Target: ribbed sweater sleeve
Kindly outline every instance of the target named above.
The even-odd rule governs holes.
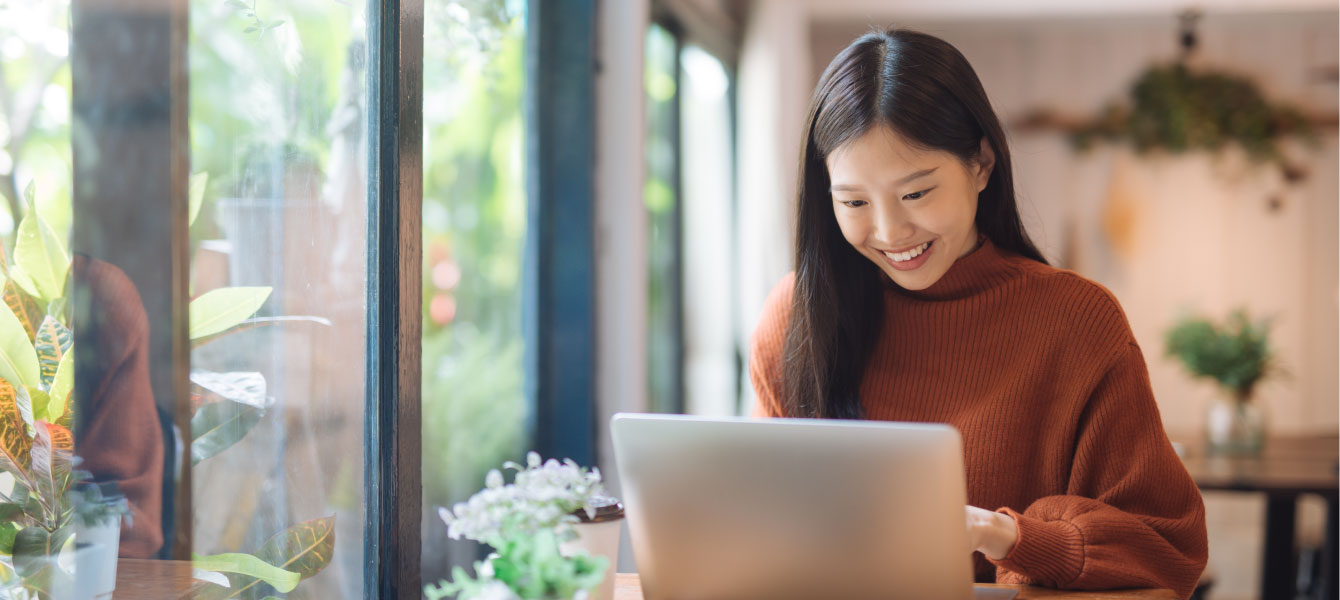
[[[1081,415],[1067,493],[1039,498],[1021,512],[1006,507],[999,510],[1017,519],[1019,537],[1011,553],[997,562],[997,581],[1074,589],[1104,589],[1128,587],[1171,588],[1184,598],[1191,594],[1208,556],[1203,500],[1167,439],[1154,401],[1145,362],[1137,345],[1128,342],[1093,391]]]
[[[785,332],[791,305],[794,282],[794,273],[789,273],[774,287],[767,298],[758,323],[751,338],[749,360],[750,379],[756,396],[756,402],[752,413],[753,417],[783,417],[780,392],[782,377],[782,353],[785,341]]]
[[[118,555],[133,558],[151,558],[164,543],[161,524],[164,447],[150,382],[148,358],[149,322],[138,291],[125,273],[111,264],[77,255],[73,263],[74,276],[85,290],[91,308],[88,317],[99,333],[88,348],[80,348],[88,357],[88,380],[94,384],[90,398],[79,399],[77,408],[88,415],[84,430],[80,432],[76,451],[84,459],[81,468],[90,472],[96,482],[115,481],[130,504],[132,519],[123,524]]]

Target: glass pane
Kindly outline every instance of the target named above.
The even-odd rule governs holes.
[[[242,553],[297,573],[267,580],[221,572],[210,579],[230,582],[230,588],[199,581],[192,597],[240,597],[342,598],[362,595],[366,231],[365,7],[358,1],[295,0],[279,4],[190,0],[187,21],[167,2],[122,7],[108,2],[0,2],[0,236],[3,240],[6,309],[0,311],[0,343],[11,367],[0,368],[0,495],[23,508],[0,520],[0,598],[11,584],[58,598],[106,592],[96,575],[116,572],[165,595],[189,584],[190,563],[126,562],[100,571],[99,561]],[[173,395],[173,364],[172,265],[189,264],[191,361],[189,398]],[[190,208],[189,256],[169,251],[176,228],[170,203]],[[191,193],[169,194],[182,162],[189,155]],[[177,512],[178,485],[189,473],[191,502]],[[190,142],[171,126],[184,107]],[[80,570],[77,584],[65,576],[71,564]],[[32,202],[19,196],[31,184]]]
[[[189,113],[192,181],[203,196],[191,229],[192,454],[186,462],[192,473],[192,553],[252,553],[269,562],[287,558],[305,577],[288,598],[348,598],[361,596],[363,569],[363,436],[365,399],[367,219],[366,214],[366,7],[359,0],[291,0],[284,2],[190,0]],[[230,575],[234,591],[255,581],[244,576]],[[243,593],[264,597],[262,583]]]
[[[734,237],[732,133],[728,74],[719,59],[700,48],[689,44],[681,52],[681,122],[682,148],[693,150],[681,152],[683,175],[683,256],[685,413],[728,416],[737,413],[740,377],[734,312],[736,279],[732,272],[735,252]]]
[[[436,508],[465,500],[483,486],[485,473],[508,460],[522,460],[529,410],[523,390],[523,337],[521,327],[521,270],[526,231],[526,204],[523,168],[524,2],[509,0],[431,0],[425,4],[424,76],[424,299],[422,377],[423,467],[422,578],[430,584],[449,577],[451,566],[471,566],[482,546],[471,541],[451,541]]]
[[[677,118],[677,39],[663,27],[652,25],[646,34],[644,78],[645,82],[647,130],[646,145],[646,180],[644,186],[648,233],[648,382],[649,406],[653,412],[677,412],[681,411],[681,316],[679,266],[679,202]]]

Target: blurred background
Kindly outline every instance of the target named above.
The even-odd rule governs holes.
[[[1338,6],[1329,0],[1143,0],[1120,3],[1038,0],[931,2],[898,0],[609,0],[592,4],[593,160],[591,167],[592,307],[593,455],[617,495],[619,487],[604,423],[619,410],[747,415],[754,404],[746,368],[748,340],[767,292],[791,267],[795,169],[809,95],[824,67],[841,48],[873,26],[902,25],[941,36],[959,48],[976,69],[1010,137],[1021,209],[1030,234],[1053,264],[1095,279],[1116,293],[1142,346],[1166,428],[1193,460],[1224,392],[1164,352],[1166,334],[1187,314],[1221,319],[1236,310],[1267,321],[1277,368],[1252,394],[1266,437],[1334,439],[1340,418],[1340,197],[1337,181]],[[189,0],[187,21],[189,168],[200,184],[200,208],[190,227],[191,296],[226,287],[270,286],[261,317],[303,317],[195,349],[192,372],[262,374],[261,388],[244,394],[259,412],[231,449],[188,467],[190,549],[202,553],[251,550],[283,527],[334,514],[337,545],[333,565],[289,597],[333,597],[361,586],[367,258],[367,6],[359,0]],[[528,385],[527,260],[535,198],[526,177],[551,161],[526,152],[536,105],[546,102],[528,41],[544,26],[526,0],[425,0],[423,57],[422,574],[431,583],[477,558],[478,547],[449,541],[435,508],[461,501],[481,487],[486,472],[536,446],[537,409]],[[11,248],[26,183],[35,181],[36,209],[63,236],[77,219],[76,176],[83,113],[72,65],[70,0],[0,0],[0,238]],[[1214,598],[1261,598],[1266,500],[1262,495],[1206,488]],[[1296,517],[1298,558],[1286,574],[1315,591],[1316,553],[1334,533],[1334,483],[1328,495],[1302,494]],[[153,367],[160,413],[171,416],[177,403],[161,382],[165,369]],[[145,293],[150,320],[161,313]]]

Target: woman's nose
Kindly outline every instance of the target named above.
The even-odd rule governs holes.
[[[891,245],[908,240],[914,236],[916,228],[911,221],[905,209],[894,200],[890,202],[881,202],[876,205],[874,230],[875,236],[878,240]]]

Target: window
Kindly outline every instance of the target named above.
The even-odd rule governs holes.
[[[367,248],[367,32],[364,3],[297,0],[284,3],[192,0],[189,9],[189,124],[191,181],[204,191],[191,230],[191,323],[247,316],[233,334],[193,340],[191,355],[191,395],[190,415],[191,455],[180,462],[190,473],[190,552],[195,554],[254,553],[267,560],[279,557],[266,546],[286,538],[323,546],[302,559],[312,566],[293,597],[334,598],[363,586],[364,468]],[[250,582],[234,574],[233,589]]]
[[[422,433],[424,439],[422,580],[433,583],[448,577],[452,566],[472,566],[479,544],[450,540],[435,508],[463,501],[482,487],[486,472],[508,460],[520,461],[528,444],[526,424],[530,411],[524,391],[524,338],[521,324],[522,268],[527,226],[527,210],[523,167],[524,141],[523,105],[525,29],[523,1],[453,2],[438,0],[426,3],[424,91],[424,283]]]
[[[723,415],[737,414],[740,379],[739,342],[735,337],[734,216],[731,90],[730,77],[721,60],[698,45],[687,43],[672,21],[650,26],[645,39],[645,84],[647,124],[646,152],[647,172],[644,195],[648,219],[648,392],[652,411]]]

